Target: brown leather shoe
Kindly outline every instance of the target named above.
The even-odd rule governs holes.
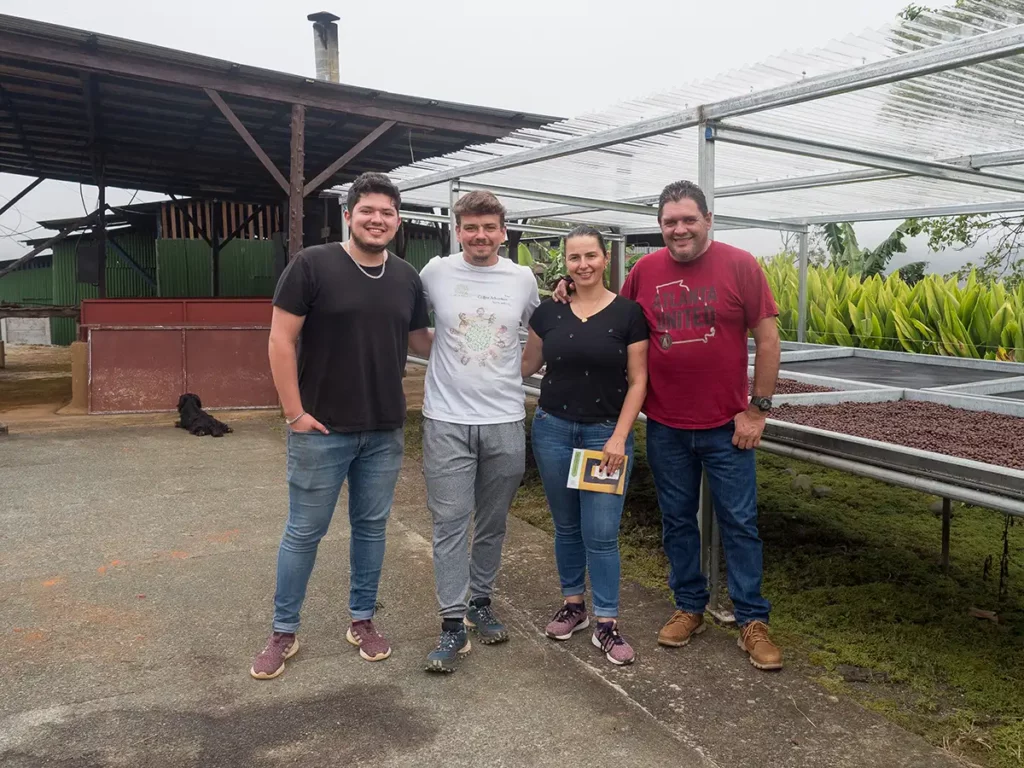
[[[703,614],[696,614],[677,610],[660,631],[658,637],[658,643],[664,646],[675,647],[682,647],[689,643],[692,637],[706,630],[707,626],[704,622]]]
[[[763,621],[753,621],[743,626],[737,645],[749,655],[750,663],[755,667],[762,670],[777,670],[782,668],[782,651],[769,639],[768,627]]]

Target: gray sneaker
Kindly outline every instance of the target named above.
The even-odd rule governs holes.
[[[465,625],[478,633],[481,642],[485,644],[493,644],[502,642],[507,640],[509,636],[506,628],[498,618],[490,604],[478,606],[471,604],[464,619]]]
[[[472,646],[465,628],[456,631],[442,630],[437,646],[428,656],[426,668],[427,672],[450,673],[455,671],[459,658],[470,652]]]

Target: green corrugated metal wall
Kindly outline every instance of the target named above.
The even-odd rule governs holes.
[[[441,244],[439,240],[435,238],[412,238],[407,242],[406,249],[406,261],[416,268],[417,271],[421,271],[431,258],[441,254]]]
[[[156,242],[160,295],[164,297],[212,297],[212,250],[204,241],[161,239]],[[220,252],[220,295],[224,297],[268,297],[273,295],[275,285],[274,268],[274,243],[270,241],[244,240],[230,241]]]
[[[98,286],[77,282],[77,250],[79,246],[88,244],[91,239],[86,237],[78,238],[72,237],[56,245],[53,250],[53,280],[52,303],[56,305],[77,306],[82,299],[97,298]],[[113,298],[148,297],[157,295],[156,290],[147,284],[138,273],[123,260],[118,252],[108,242],[107,249],[106,272],[107,296]],[[151,235],[138,232],[109,234],[132,258],[137,264],[151,276],[155,277],[157,265],[155,244]],[[68,345],[75,340],[75,321],[70,318],[54,318],[51,322],[51,339],[54,344]]]
[[[211,249],[203,240],[183,240],[159,239],[156,244],[159,296],[170,298],[199,298],[212,296]]]
[[[234,240],[227,244],[220,253],[220,267],[219,271],[220,295],[226,297],[272,297],[276,284],[274,265],[274,253],[275,245],[272,241],[260,240]]]
[[[20,269],[11,273],[0,279],[0,302],[9,303],[48,305],[52,303],[52,268],[48,266],[42,268]]]

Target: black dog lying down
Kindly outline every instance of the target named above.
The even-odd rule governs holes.
[[[196,394],[186,393],[180,396],[177,407],[181,419],[177,422],[174,427],[183,428],[195,436],[211,435],[215,437],[220,437],[233,431],[230,427],[203,411],[200,399]]]

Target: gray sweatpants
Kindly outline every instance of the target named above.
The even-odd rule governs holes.
[[[442,618],[463,618],[468,608],[467,592],[475,599],[490,596],[499,569],[509,507],[525,472],[525,425],[523,421],[479,426],[461,425],[424,418],[423,434],[423,465],[427,491],[427,504],[433,519],[433,553],[436,591]],[[470,555],[469,536],[471,520],[475,525]]]

